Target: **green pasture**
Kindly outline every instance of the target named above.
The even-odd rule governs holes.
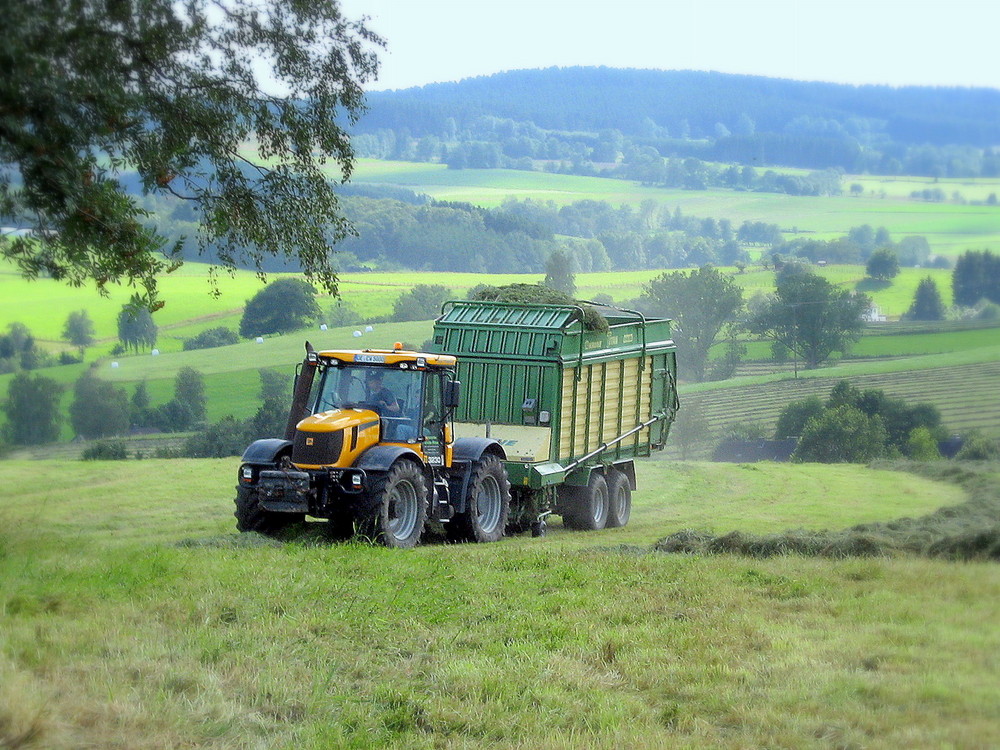
[[[93,322],[98,343],[89,357],[106,354],[117,340],[117,316],[131,293],[126,289],[115,289],[105,298],[89,287],[76,288],[48,279],[27,282],[8,265],[0,265],[0,331],[15,321],[24,323],[45,346],[56,351],[70,347],[60,339],[67,316],[75,310],[85,309]],[[225,274],[217,280],[221,297],[211,295],[210,266],[190,262],[160,283],[166,305],[153,316],[159,328],[158,349],[162,352],[180,352],[184,340],[212,327],[224,326],[237,330],[245,302],[262,287],[254,273]],[[365,320],[390,315],[396,298],[418,284],[439,284],[451,288],[457,298],[464,298],[470,289],[480,284],[537,283],[544,279],[542,274],[487,275],[466,273],[343,273],[340,285],[341,298]],[[829,266],[814,269],[833,283],[869,294],[887,316],[897,317],[908,309],[919,281],[929,275],[936,280],[945,304],[951,304],[951,272],[940,269],[903,269],[891,283],[879,283],[865,278],[862,266]],[[646,270],[577,274],[577,296],[586,300],[600,294],[610,294],[617,304],[639,297],[646,283],[664,271]],[[741,275],[727,268],[746,296],[774,291],[774,273],[752,269]],[[329,296],[321,296],[318,301],[325,313],[336,302]]]
[[[545,538],[514,537],[492,545],[431,545],[408,551],[327,542],[313,534],[283,543],[234,533],[232,511],[233,460],[143,461],[128,464],[54,461],[0,463],[0,732],[0,746],[16,748],[141,747],[458,748],[664,748],[990,747],[1000,744],[1000,688],[994,678],[1000,581],[993,563],[953,563],[916,557],[835,559],[788,556],[769,559],[653,553],[652,543],[686,527],[770,533],[792,527],[819,528],[922,515],[966,499],[959,487],[900,473],[853,466],[706,465],[640,461],[632,522],[624,529],[594,533],[566,531],[556,521]]]
[[[728,429],[737,424],[761,425],[769,435],[773,432],[780,412],[790,402],[816,396],[825,401],[836,382],[847,379],[855,388],[881,390],[891,397],[904,399],[908,404],[929,403],[939,410],[943,426],[952,434],[966,434],[975,429],[1000,439],[1000,390],[995,386],[1000,380],[1000,343],[961,352],[910,357],[874,362],[857,361],[815,371],[799,371],[798,378],[793,378],[790,371],[751,377],[742,377],[716,383],[685,385],[680,388],[682,408],[697,419],[695,446],[688,449],[688,457],[704,458],[709,456]],[[675,434],[663,456],[674,459],[681,453]]]
[[[953,257],[968,249],[1000,249],[1000,207],[949,202],[931,203],[909,199],[909,193],[923,182],[910,178],[914,187],[904,182],[890,190],[873,190],[865,178],[848,175],[843,177],[844,195],[818,197],[732,191],[719,189],[695,191],[646,187],[632,181],[512,170],[449,170],[446,165],[436,164],[359,160],[353,179],[357,182],[397,185],[444,200],[465,201],[489,207],[500,205],[507,196],[566,204],[579,200],[604,200],[616,205],[638,206],[644,200],[654,200],[672,210],[678,207],[687,215],[729,219],[737,226],[745,220],[778,224],[788,236],[814,236],[824,239],[844,235],[853,225],[885,226],[896,240],[908,235],[925,235],[935,253]],[[966,180],[943,180],[934,184],[950,196],[958,190],[969,200],[984,200],[989,193],[1000,193],[1000,179],[981,179],[970,183]],[[867,186],[862,196],[851,196],[848,187],[855,181]]]

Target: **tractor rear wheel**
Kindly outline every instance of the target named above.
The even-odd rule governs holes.
[[[496,456],[486,455],[475,464],[470,482],[465,512],[458,515],[450,521],[449,530],[453,539],[485,543],[498,541],[504,536],[510,509],[511,496],[509,479],[504,465]]]

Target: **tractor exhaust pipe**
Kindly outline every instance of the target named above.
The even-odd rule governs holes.
[[[299,421],[309,415],[307,408],[307,403],[312,387],[319,360],[310,343],[305,341],[306,356],[302,362],[294,384],[292,401],[286,426],[284,438],[289,441],[294,441],[296,427]]]

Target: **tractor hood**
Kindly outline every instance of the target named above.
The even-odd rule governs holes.
[[[298,422],[296,429],[303,432],[329,432],[370,425],[375,425],[379,423],[380,417],[376,412],[366,409],[334,409],[312,415]]]
[[[293,440],[292,463],[300,468],[349,467],[365,449],[380,442],[380,418],[376,412],[365,409],[334,409],[310,416],[298,422]]]

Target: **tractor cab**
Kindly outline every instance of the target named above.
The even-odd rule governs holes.
[[[324,351],[309,353],[316,369],[304,409],[307,415],[296,424],[292,462],[298,466],[350,465],[361,452],[375,444],[404,445],[413,450],[430,466],[451,466],[451,457],[448,449],[452,442],[450,415],[458,399],[458,384],[454,378],[455,357],[406,351],[400,347],[392,350]],[[338,450],[308,450],[331,442],[332,433],[339,433]]]

